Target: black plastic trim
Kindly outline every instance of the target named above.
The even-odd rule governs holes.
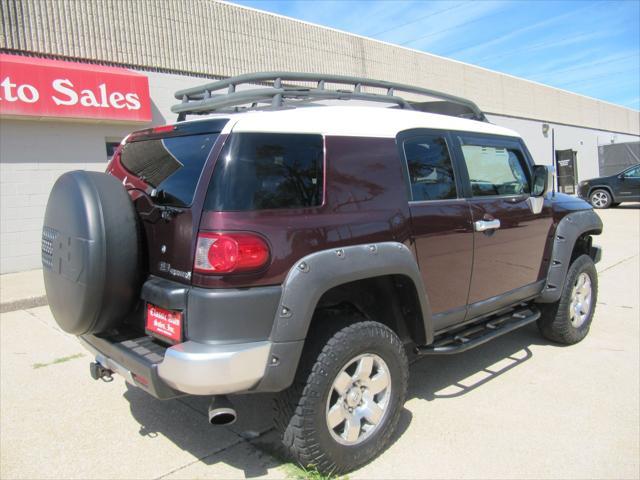
[[[269,286],[240,289],[208,289],[192,287],[188,293],[187,308],[186,335],[188,339],[203,343],[245,343],[265,340],[269,338],[282,292],[281,286]]]
[[[185,310],[187,305],[187,299],[189,288],[183,284],[154,276],[150,276],[148,280],[143,285],[141,295],[142,299],[159,307],[171,310]]]
[[[184,284],[154,276],[150,276],[143,286],[141,297],[146,301],[164,309],[183,311],[185,326],[185,338],[201,343],[218,344],[244,343],[269,340],[282,291],[280,286],[257,287],[237,289],[211,289],[185,286]]]
[[[398,242],[382,242],[378,243],[356,245],[319,251],[306,256],[297,262],[290,270],[282,286],[282,297],[274,321],[270,339],[275,342],[287,342],[305,339],[316,307],[323,294],[332,288],[358,280],[390,275],[402,275],[408,277],[415,287],[419,302],[421,319],[423,323],[426,343],[433,341],[433,320],[430,306],[420,272],[414,256],[408,247]]]
[[[602,220],[593,210],[589,209],[570,213],[560,221],[555,231],[551,262],[548,270],[545,288],[540,296],[536,301],[540,303],[552,303],[558,301],[562,294],[566,274],[570,265],[573,249],[578,238],[585,233],[590,232],[600,235],[603,227]],[[599,260],[599,255],[595,253],[594,261]]]
[[[486,299],[469,305],[466,318],[468,320],[483,316],[518,303],[535,297],[543,291],[545,284],[544,279],[537,282],[512,290],[503,294]]]
[[[455,308],[433,315],[433,322],[435,331],[444,330],[451,328],[464,323],[467,312],[467,305]]]
[[[143,377],[149,380],[149,384],[145,385],[137,382],[137,386],[158,399],[170,399],[185,395],[184,393],[173,389],[162,380],[158,374],[157,365],[161,362],[162,357],[155,353],[140,345],[132,347],[127,345],[132,342],[136,342],[136,339],[127,340],[116,342],[103,338],[92,335],[85,335],[80,337],[102,354],[132,373]],[[149,340],[146,336],[144,340]]]
[[[282,342],[272,344],[268,363],[263,377],[259,384],[250,391],[254,392],[278,392],[286,389],[292,384],[294,379],[305,342],[303,341],[297,341],[293,342]]]

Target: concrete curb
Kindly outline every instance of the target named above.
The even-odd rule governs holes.
[[[47,305],[49,305],[45,294],[40,296],[26,298],[0,303],[0,313],[5,313],[17,310],[32,308]]]

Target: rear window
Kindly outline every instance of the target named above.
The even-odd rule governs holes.
[[[218,136],[215,132],[205,134],[193,135],[138,141],[125,144],[122,152],[120,161],[126,169],[143,180],[157,190],[156,203],[181,207],[187,207],[192,203],[197,183],[209,154]]]
[[[221,211],[236,211],[314,207],[322,204],[323,178],[323,140],[321,135],[303,134],[239,133],[233,135],[218,160],[214,171],[205,205],[206,210]]]

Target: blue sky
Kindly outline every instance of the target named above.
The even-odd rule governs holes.
[[[322,25],[481,66],[640,110],[640,0],[593,0],[589,1],[501,0],[404,1],[400,0],[369,1],[283,0],[236,0],[235,3]]]

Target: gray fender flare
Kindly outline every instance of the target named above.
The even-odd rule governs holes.
[[[279,307],[276,313],[271,338],[272,342],[291,342],[305,339],[316,307],[322,295],[332,288],[353,281],[387,275],[405,275],[413,281],[419,301],[426,335],[427,343],[433,342],[433,328],[431,311],[417,263],[410,249],[400,242],[382,242],[331,249],[316,252],[302,258],[290,270],[282,286],[282,294]]]
[[[595,211],[591,209],[569,213],[559,222],[554,235],[552,254],[545,286],[541,295],[536,301],[540,303],[552,303],[558,301],[562,295],[565,278],[570,265],[572,252],[577,239],[583,234],[587,232],[593,232],[599,234],[602,230],[603,226],[602,221]]]

